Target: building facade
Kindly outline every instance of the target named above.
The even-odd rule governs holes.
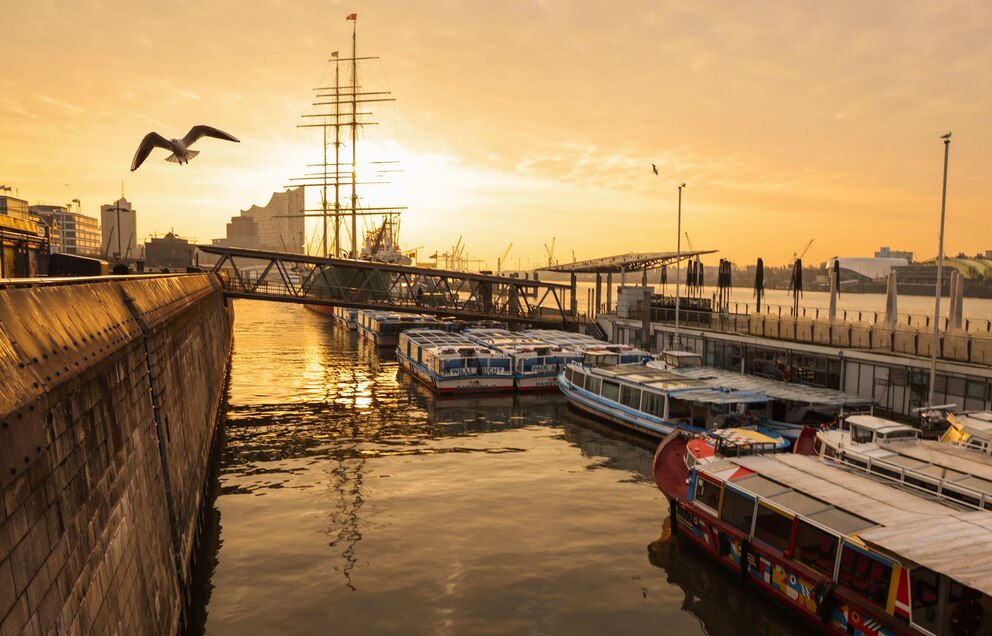
[[[102,243],[100,249],[100,254],[106,258],[120,258],[124,260],[134,260],[140,257],[137,245],[136,211],[130,202],[122,197],[114,203],[102,205],[101,210]]]
[[[274,193],[267,204],[263,207],[253,205],[249,209],[241,211],[239,217],[232,217],[231,222],[227,224],[227,236],[223,239],[216,239],[214,243],[220,245],[299,254],[304,254],[305,233],[304,202],[304,189],[300,187],[281,192]]]
[[[145,243],[144,258],[144,264],[146,268],[164,268],[174,271],[181,271],[192,265],[195,249],[194,245],[171,232],[160,238],[152,238]]]
[[[97,256],[101,254],[101,236],[99,223],[97,219],[73,210],[66,206],[40,205],[29,206],[29,211],[42,219],[50,229],[50,237],[51,251],[88,256]]]
[[[46,275],[49,252],[49,244],[45,228],[29,211],[27,201],[7,196],[0,196],[0,278],[16,278]]]

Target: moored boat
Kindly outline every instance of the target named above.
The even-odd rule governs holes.
[[[437,327],[440,323],[435,317],[427,315],[375,310],[362,310],[357,312],[357,327],[361,336],[380,347],[397,347],[400,333],[406,330],[412,329]]]
[[[976,450],[983,453],[992,455],[992,411],[966,411],[959,413],[946,413],[945,416],[949,426],[940,439],[944,442],[958,445]]]
[[[879,482],[872,478],[816,458],[780,453],[722,459],[693,465],[683,493],[664,483],[657,484],[671,501],[673,527],[724,566],[739,572],[743,584],[752,585],[834,635],[937,635],[972,636],[992,633],[992,565],[981,548],[992,544],[992,512],[967,510]]]
[[[465,335],[474,341],[506,354],[511,358],[511,367],[516,389],[521,391],[542,390],[555,390],[558,386],[558,375],[569,361],[582,361],[583,353],[555,344],[547,343],[535,337],[523,333],[513,332],[503,329],[484,328],[465,330]]]
[[[436,392],[441,394],[499,391],[511,391],[515,382],[510,368],[511,362],[508,355],[481,345],[462,334],[433,329],[411,329],[400,333],[396,354],[402,368]]]
[[[737,420],[736,414],[755,406],[766,404],[770,398],[761,394],[715,386],[705,381],[689,379],[667,371],[643,365],[596,366],[589,364],[569,363],[559,376],[559,386],[571,405],[589,414],[660,439],[678,429],[698,433],[717,428],[726,428],[730,419]]]
[[[629,345],[608,343],[584,334],[571,332],[541,329],[525,330],[524,334],[538,339],[547,344],[557,345],[563,348],[593,355],[600,354],[611,356],[609,364],[641,364],[652,359],[653,355],[642,349]]]
[[[872,416],[854,415],[846,418],[841,429],[817,432],[814,449],[817,454],[850,467],[899,484],[907,488],[972,508],[992,510],[992,456],[961,445],[933,440],[920,439],[918,430],[911,426]]]

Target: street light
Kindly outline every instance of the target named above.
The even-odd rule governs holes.
[[[949,146],[952,133],[948,133],[940,137],[944,142],[945,148],[943,174],[943,180],[939,237],[939,247],[937,263],[937,275],[935,299],[934,327],[933,334],[928,402],[927,406],[932,407],[934,403],[936,360],[939,338],[939,325],[942,290],[942,273],[944,253],[943,243],[944,237],[947,181]]]
[[[679,335],[680,290],[681,236],[681,210],[682,190],[687,184],[683,183],[678,186],[678,210],[677,233],[677,258],[676,265],[677,269],[676,276],[675,323],[674,343],[676,347],[681,346]]]

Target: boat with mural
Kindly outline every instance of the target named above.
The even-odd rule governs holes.
[[[400,332],[396,355],[402,369],[439,394],[512,391],[515,386],[510,357],[506,354],[479,344],[463,334],[439,329],[413,329]]]
[[[787,453],[722,458],[693,465],[686,480],[657,483],[670,502],[673,532],[683,534],[709,557],[739,574],[741,584],[757,589],[829,634],[872,636],[919,635],[975,636],[992,632],[992,563],[984,555],[983,546],[992,545],[992,512],[975,510],[912,492],[818,458]]]

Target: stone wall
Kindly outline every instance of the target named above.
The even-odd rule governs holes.
[[[183,619],[207,466],[230,351],[232,314],[214,277],[204,274],[0,288],[0,634],[37,633],[177,633]]]

